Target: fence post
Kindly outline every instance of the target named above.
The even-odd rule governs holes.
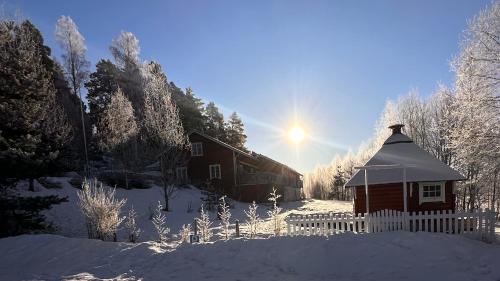
[[[239,237],[240,236],[239,221],[240,220],[236,219],[235,222],[236,237]]]

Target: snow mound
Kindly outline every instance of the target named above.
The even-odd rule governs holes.
[[[113,278],[118,280],[303,280],[465,280],[497,281],[500,277],[500,246],[487,244],[458,236],[451,236],[441,234],[394,232],[362,235],[348,234],[326,237],[283,237],[268,239],[220,241],[212,244],[184,245],[163,253],[157,252],[150,241],[136,244],[106,242],[52,235],[26,235],[0,239],[0,280],[96,280]]]

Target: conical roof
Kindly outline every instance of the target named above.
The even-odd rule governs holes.
[[[407,182],[423,182],[436,181],[465,180],[466,178],[458,172],[442,162],[432,155],[418,146],[407,136],[399,132],[395,132],[386,140],[380,149],[364,166],[391,165],[396,165],[407,166],[406,171],[406,178]],[[397,183],[403,182],[403,170],[396,167],[392,169],[371,169],[367,171],[368,175],[368,185],[376,184]],[[364,171],[358,170],[354,175],[345,185],[346,187],[361,186],[365,184]]]

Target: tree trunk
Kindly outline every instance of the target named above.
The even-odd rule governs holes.
[[[165,181],[164,183],[164,195],[165,205],[164,209],[165,211],[169,211],[169,202],[168,187]]]
[[[34,180],[35,179],[31,178],[29,180],[29,191],[34,191]]]
[[[495,173],[493,185],[493,188],[491,202],[491,210],[495,210],[496,194],[496,188],[497,182],[498,172],[496,169]]]

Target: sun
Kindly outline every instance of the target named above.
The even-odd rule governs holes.
[[[290,139],[293,143],[298,144],[303,141],[304,137],[305,137],[305,133],[303,129],[300,127],[296,126],[294,127],[289,130],[288,135]]]

